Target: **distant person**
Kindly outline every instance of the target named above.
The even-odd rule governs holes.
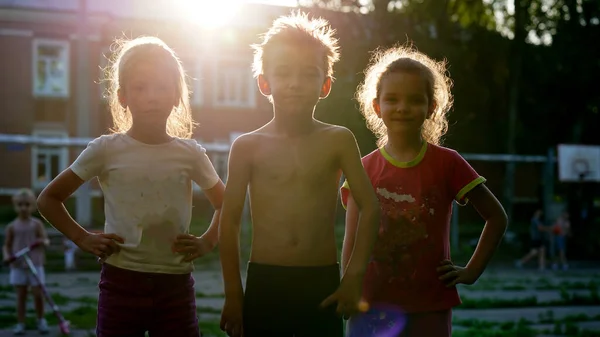
[[[550,227],[546,226],[543,221],[543,212],[541,209],[537,209],[534,214],[530,222],[530,226],[529,231],[531,243],[530,244],[530,251],[523,257],[515,263],[517,268],[522,268],[528,261],[537,256],[538,258],[538,269],[541,271],[545,270],[546,256],[548,252],[549,248]]]
[[[41,286],[45,281],[44,265],[45,261],[45,247],[50,244],[42,221],[32,216],[35,209],[36,195],[29,189],[23,189],[16,193],[12,199],[18,217],[5,227],[5,241],[3,249],[4,261],[8,260],[19,251],[37,242],[43,243],[41,247],[37,247],[28,253],[35,267],[40,283],[31,272],[25,260],[21,258],[14,262],[10,266],[9,283],[15,287],[17,295],[16,309],[18,322],[13,331],[16,336],[25,334],[26,304],[28,290],[30,286],[33,294],[35,310],[37,318],[37,327],[40,333],[48,333],[48,326],[44,314],[44,300]]]
[[[553,262],[552,268],[556,271],[559,267],[559,262],[563,270],[568,270],[569,266],[567,262],[566,253],[566,238],[571,235],[571,227],[569,214],[566,211],[561,213],[552,227],[552,231],[553,237],[558,254],[558,258]]]
[[[439,145],[448,125],[446,114],[451,106],[450,80],[447,76],[444,62],[435,61],[426,55],[408,47],[396,47],[375,52],[365,73],[365,79],[358,89],[357,96],[368,127],[378,138],[378,149],[363,157],[362,161],[379,201],[382,212],[378,238],[367,269],[363,292],[364,298],[372,305],[391,305],[407,313],[406,327],[401,336],[451,337],[452,308],[461,303],[456,287],[457,283],[473,284],[484,271],[502,239],[507,226],[506,214],[495,196],[485,185],[485,181],[458,152]],[[449,238],[452,207],[454,202],[464,205],[470,202],[485,223],[479,242],[471,259],[465,267],[454,264],[450,255]],[[343,243],[342,266],[346,271],[354,246],[361,238],[358,207],[362,191],[356,189],[351,180],[342,186],[342,201],[346,207],[346,236]]]
[[[200,335],[197,316],[193,272],[193,261],[211,251],[218,242],[218,222],[224,187],[203,147],[191,138],[194,123],[189,105],[188,90],[182,64],[173,50],[160,39],[153,37],[142,37],[120,43],[115,60],[110,66],[111,110],[114,126],[113,133],[92,140],[71,166],[56,177],[41,193],[38,200],[40,211],[49,222],[82,250],[97,256],[102,263],[100,278],[96,334],[101,337],[124,336],[144,336],[146,331],[151,336],[195,337]],[[73,220],[63,205],[64,201],[84,183],[97,176],[105,199],[105,224],[103,233],[90,232]],[[192,214],[193,182],[198,184],[215,210],[212,222],[206,232],[199,237],[189,234],[189,228]]]
[[[77,245],[66,237],[64,237],[63,242],[64,256],[65,270],[68,271],[72,271],[76,269],[75,258],[75,254],[77,250]]]

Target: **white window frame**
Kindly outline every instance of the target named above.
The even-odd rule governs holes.
[[[224,59],[222,60],[216,60],[213,69],[213,102],[214,106],[219,107],[248,108],[255,108],[257,91],[255,79],[253,77],[251,68],[248,64],[247,60],[235,59]],[[240,83],[233,88],[231,84],[227,84],[230,90],[236,91],[236,93],[231,96],[238,96],[231,99],[219,100],[219,86],[224,74],[227,74],[240,82]],[[247,100],[241,100],[241,90],[247,90]],[[225,64],[225,67],[221,67],[221,62]]]
[[[68,98],[70,94],[70,70],[71,66],[70,61],[70,42],[67,40],[62,40],[40,38],[32,40],[32,88],[34,97],[45,97]],[[60,87],[59,90],[52,90],[48,84],[43,88],[38,88],[38,74],[37,69],[40,58],[38,52],[38,48],[42,46],[54,46],[62,48],[59,58],[63,65],[64,66],[62,78],[56,78],[50,82],[54,82]]]
[[[59,169],[58,167],[59,173],[68,167],[69,163],[69,149],[65,146],[57,148],[58,147],[51,147],[40,145],[33,145],[31,151],[31,172],[32,186],[36,189],[43,189],[51,180],[51,166],[47,164],[46,173],[48,177],[45,181],[38,181],[39,172],[37,172],[38,166],[38,155],[43,154],[47,156],[59,156]],[[34,137],[47,138],[69,138],[67,131],[47,130],[34,130],[32,134]]]

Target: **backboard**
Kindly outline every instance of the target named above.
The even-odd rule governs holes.
[[[600,146],[581,145],[561,144],[558,147],[558,168],[560,181],[565,182],[600,182]]]

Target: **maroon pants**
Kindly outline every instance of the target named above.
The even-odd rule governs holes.
[[[409,313],[407,319],[407,324],[404,330],[399,337],[451,337],[452,323],[452,310],[443,310],[443,311],[415,313]]]
[[[194,280],[191,274],[167,274],[138,272],[115,267],[104,263],[102,268],[99,286],[100,291],[99,298],[96,333],[98,337],[143,337],[147,331],[151,337],[200,337],[195,301]]]

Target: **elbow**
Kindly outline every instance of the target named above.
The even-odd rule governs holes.
[[[508,227],[508,218],[506,213],[503,210],[499,212],[494,216],[490,217],[490,219],[486,222],[494,224],[494,227],[498,229],[498,231],[502,233],[503,234],[505,233]]]
[[[46,194],[43,190],[38,197],[36,201],[37,208],[42,215],[43,215],[47,207],[48,202],[48,198]]]

